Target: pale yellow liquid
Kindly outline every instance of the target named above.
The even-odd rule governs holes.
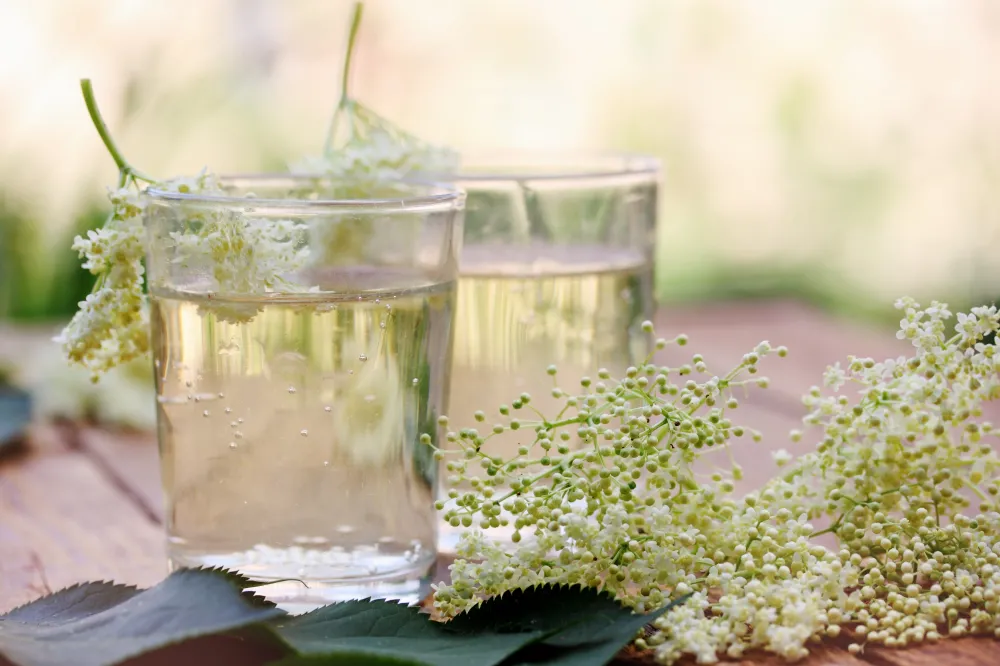
[[[558,366],[557,385],[567,392],[577,393],[583,376],[595,377],[599,367],[620,375],[630,365],[644,359],[650,348],[649,336],[641,331],[641,323],[652,315],[652,270],[645,254],[628,250],[589,246],[471,246],[463,251],[459,286],[452,377],[448,412],[451,430],[474,427],[485,433],[502,419],[497,409],[502,404],[509,405],[524,391],[531,395],[530,405],[549,418],[554,418],[566,402],[552,397],[553,380],[545,372],[550,363]],[[513,458],[520,444],[530,444],[535,435],[530,428],[491,437],[484,448],[487,454]],[[443,552],[453,551],[460,531],[442,521],[438,545]],[[507,540],[512,530],[506,527],[487,530],[497,540]],[[531,409],[511,413],[526,421],[539,419]],[[442,468],[441,498],[446,500],[448,472]],[[476,423],[472,415],[479,409],[488,415],[485,423]],[[470,473],[483,474],[479,467],[470,467]]]
[[[304,581],[260,588],[267,595],[293,599],[287,606],[303,609],[333,600],[373,595],[408,598],[435,562],[436,516],[433,510],[434,462],[419,438],[441,411],[447,374],[455,283],[419,284],[419,277],[344,275],[329,277],[329,293],[253,301],[223,301],[174,293],[154,293],[152,315],[159,410],[159,432],[170,557],[173,566],[224,566],[264,582],[293,577]],[[259,310],[249,322],[225,321],[222,312],[251,312]],[[385,288],[386,283],[416,284],[410,288]]]

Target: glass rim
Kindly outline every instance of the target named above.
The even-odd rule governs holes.
[[[295,198],[251,197],[244,195],[224,195],[166,191],[151,185],[142,191],[143,195],[158,201],[237,207],[248,206],[316,211],[335,210],[388,210],[396,212],[457,209],[463,207],[466,196],[464,189],[453,184],[431,180],[402,178],[380,181],[382,185],[400,185],[426,188],[429,193],[410,196],[367,198],[319,198],[315,199]],[[254,187],[287,185],[293,187],[300,183],[316,180],[351,183],[356,179],[331,177],[317,174],[274,173],[250,173],[246,174],[225,174],[218,176],[219,183],[247,189]]]
[[[425,175],[434,179],[452,182],[553,181],[594,180],[649,176],[657,180],[662,172],[662,161],[655,156],[639,153],[616,152],[558,151],[486,151],[463,154],[461,163],[453,173],[431,172]],[[511,170],[504,171],[505,166]]]

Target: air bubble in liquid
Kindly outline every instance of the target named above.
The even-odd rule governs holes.
[[[368,358],[366,354],[360,354],[358,358],[359,358],[359,361],[364,362],[365,362],[369,359]]]
[[[289,394],[295,394],[296,392],[296,391],[295,387],[291,386],[287,389]]]
[[[210,416],[210,414],[209,410],[204,410],[202,413],[203,417],[207,417],[206,418]]]
[[[229,444],[229,448],[232,449],[236,449],[238,445],[237,444],[236,442],[230,442]]]
[[[300,431],[300,435],[304,437],[307,436],[308,436],[308,430],[304,429]]]

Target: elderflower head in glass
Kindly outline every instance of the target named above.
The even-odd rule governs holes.
[[[502,415],[495,411],[498,405],[508,405],[511,416],[537,422],[540,414],[556,420],[566,398],[552,392],[556,385],[571,393],[578,392],[581,380],[604,367],[617,377],[647,356],[652,342],[641,323],[653,316],[653,268],[660,169],[657,159],[637,156],[591,156],[560,160],[515,154],[484,159],[465,157],[459,175],[447,176],[467,192],[465,234],[461,260],[451,389],[447,413],[452,431],[475,427],[488,438],[483,451],[510,460],[522,444],[531,444],[533,428],[489,434]],[[463,527],[442,515],[439,549],[452,553]],[[443,468],[440,500],[446,508],[455,506],[457,486],[449,484],[450,470]],[[511,524],[485,530],[493,537],[510,543]],[[545,374],[550,363],[558,366],[555,382]],[[573,446],[575,442],[559,442],[553,446]]]
[[[158,405],[158,432],[167,508],[168,553],[172,566],[228,567],[266,585],[258,591],[292,611],[338,600],[374,596],[414,601],[424,593],[435,558],[436,518],[433,508],[437,463],[419,435],[432,431],[447,392],[464,193],[452,187],[422,184],[355,184],[291,176],[223,177],[220,196],[148,189],[145,196],[151,329]]]

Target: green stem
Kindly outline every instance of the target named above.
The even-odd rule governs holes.
[[[349,82],[349,77],[350,71],[356,39],[363,13],[363,2],[356,2],[353,9],[351,25],[348,37],[348,41],[343,68],[341,84],[341,104],[348,98]]]
[[[342,110],[350,105],[349,86],[350,72],[357,35],[363,13],[363,2],[356,2],[353,9],[341,79],[341,95],[331,120],[324,146],[324,152],[327,156],[332,152],[338,123]]]
[[[832,525],[827,528],[813,533],[809,535],[811,539],[819,536],[830,533],[835,533],[840,526],[846,514],[847,513],[842,513]]]
[[[126,181],[130,177],[152,183],[156,180],[147,176],[130,165],[115,143],[98,107],[90,79],[81,79],[80,86],[89,115],[102,141],[118,167],[122,176],[120,181]]]

